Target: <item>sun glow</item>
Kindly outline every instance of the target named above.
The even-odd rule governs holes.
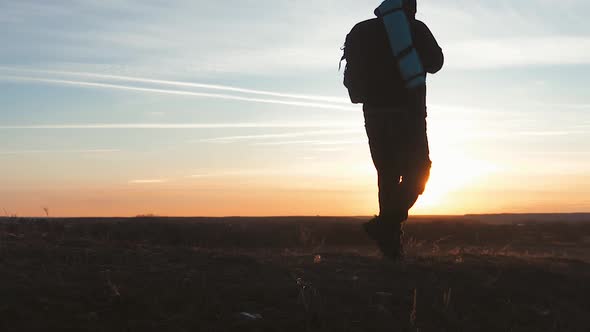
[[[435,158],[432,166],[430,179],[427,185],[425,193],[419,198],[414,211],[420,213],[431,213],[434,211],[457,210],[459,202],[452,203],[448,200],[449,194],[477,184],[482,181],[486,176],[497,170],[497,166],[481,161],[474,160],[458,155],[449,155],[439,159]]]

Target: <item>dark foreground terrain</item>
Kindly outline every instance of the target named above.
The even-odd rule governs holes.
[[[590,223],[543,223],[490,225],[446,219],[414,221],[406,227],[408,256],[404,263],[393,263],[382,259],[376,249],[361,231],[362,218],[166,219],[159,218],[38,220],[10,218],[0,220],[0,331],[337,331],[590,331]]]

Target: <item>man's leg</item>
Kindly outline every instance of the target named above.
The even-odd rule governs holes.
[[[400,112],[396,113],[393,109],[374,112],[368,111],[365,106],[365,122],[372,158],[378,174],[379,200],[380,212],[379,216],[365,225],[365,229],[370,236],[377,241],[379,247],[385,256],[395,259],[399,258],[401,245],[400,243],[401,221],[407,218],[403,209],[404,205],[403,194],[400,181],[403,163],[402,142],[404,141],[405,115]]]
[[[401,177],[399,171],[394,171],[390,169],[381,169],[377,168],[378,177],[379,203],[379,216],[385,217],[386,216],[391,216],[397,213],[401,191],[401,186],[400,181]]]
[[[400,111],[385,109],[370,109],[365,105],[365,125],[369,142],[371,156],[378,175],[379,202],[380,216],[391,216],[399,213],[402,191],[400,185],[401,176],[404,168],[405,159],[404,157],[405,123],[406,117],[404,113]]]
[[[414,124],[410,127],[408,145],[407,162],[405,170],[402,176],[402,180],[400,188],[403,197],[402,199],[405,209],[408,210],[412,208],[420,195],[422,195],[425,190],[426,185],[430,177],[431,161],[429,157],[429,150],[426,126],[426,118],[419,118],[415,120]]]
[[[407,219],[407,210],[405,210],[404,192],[400,180],[399,172],[391,172],[391,170],[378,170],[380,207],[380,212],[379,216],[365,226],[367,232],[377,243],[381,251],[385,257],[396,260],[403,256],[403,248],[401,240],[403,235],[402,226],[402,222]]]
[[[418,197],[423,194],[427,182],[429,178],[430,170],[430,162],[422,164],[415,169],[409,172],[404,175],[402,182],[400,186],[401,196],[401,201],[405,210],[408,211],[414,206],[417,201]]]

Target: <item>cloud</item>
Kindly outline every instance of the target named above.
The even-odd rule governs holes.
[[[564,109],[579,110],[583,110],[590,109],[590,104],[584,103],[535,103],[535,107],[542,107],[554,109]]]
[[[218,99],[239,101],[269,104],[276,104],[290,106],[295,106],[314,109],[336,110],[340,111],[357,112],[358,109],[348,106],[334,104],[296,101],[273,99],[255,98],[226,94],[220,94],[201,92],[155,88],[150,88],[126,85],[93,82],[46,78],[42,77],[20,76],[0,75],[0,80],[17,81],[24,81],[53,84],[68,85],[82,87],[88,87],[110,89],[131,91],[163,94]]]
[[[341,46],[346,34],[355,23],[372,16],[372,9],[378,2],[350,1],[276,1],[264,0],[231,4],[180,0],[167,3],[156,1],[89,1],[54,1],[50,3],[22,0],[5,3],[0,19],[0,38],[5,41],[5,51],[0,57],[0,63],[19,63],[28,65],[57,67],[63,63],[65,69],[87,69],[102,64],[109,74],[119,70],[138,73],[142,76],[163,75],[177,77],[213,76],[234,77],[238,75],[265,77],[288,76],[333,71],[335,76]],[[472,69],[517,66],[587,63],[588,55],[584,33],[588,27],[586,14],[590,8],[587,1],[561,1],[557,7],[552,1],[423,0],[420,4],[420,17],[431,27],[447,54],[449,67]],[[557,48],[544,41],[557,41]],[[54,22],[68,22],[67,27]],[[558,53],[563,49],[563,61]]]
[[[26,150],[4,151],[0,151],[0,155],[10,155],[31,154],[95,154],[114,153],[119,152],[122,150],[114,149],[79,149],[75,150]]]
[[[2,71],[31,73],[36,74],[50,74],[64,76],[76,76],[90,78],[143,83],[147,83],[168,86],[184,87],[235,92],[240,93],[285,98],[307,100],[323,102],[338,103],[348,105],[351,103],[348,99],[337,97],[310,95],[276,92],[271,91],[241,88],[232,86],[175,81],[129,76],[82,72],[76,72],[52,70],[29,69],[10,67],[0,67]]]
[[[318,152],[337,152],[346,151],[346,149],[344,148],[318,148],[313,150],[313,151]]]
[[[5,16],[22,24],[0,26],[0,36],[10,50],[0,56],[0,63],[47,64],[72,63],[91,66],[98,63],[123,66],[133,71],[140,68],[143,73],[171,73],[178,76],[193,76],[197,73],[221,73],[278,74],[282,72],[297,73],[303,70],[329,69],[336,71],[340,50],[345,34],[341,26],[347,27],[361,17],[355,8],[362,6],[351,1],[342,2],[326,1],[320,3],[309,1],[295,3],[280,1],[237,2],[233,4],[182,0],[170,2],[152,1],[108,1],[108,6],[92,1],[54,1],[50,3],[22,0],[7,3],[0,14],[0,23]],[[68,22],[68,25],[57,25],[53,22]],[[325,22],[329,12],[330,22]]]
[[[539,136],[543,137],[558,136],[582,135],[587,135],[588,133],[589,132],[583,131],[576,131],[572,130],[568,131],[562,130],[563,131],[556,130],[548,131],[550,130],[546,131],[523,131],[514,133],[514,135],[521,136]],[[499,137],[502,134],[498,134]]]
[[[461,41],[448,44],[445,49],[447,66],[460,69],[486,69],[516,67],[523,67],[557,65],[575,65],[590,64],[590,37],[546,36],[548,37],[527,37],[500,39],[485,39]]]
[[[224,129],[247,128],[352,128],[356,127],[356,123],[264,123],[246,122],[244,123],[213,123],[209,124],[191,123],[139,123],[117,124],[102,124],[98,123],[84,124],[50,124],[28,125],[0,125],[0,129],[13,130],[57,129]]]
[[[194,174],[188,175],[187,178],[198,179],[208,178],[227,177],[253,176],[266,176],[281,175],[285,174],[285,170],[279,169],[245,169],[241,170],[225,170],[213,172],[202,172]]]
[[[291,133],[271,134],[249,135],[234,136],[230,136],[211,138],[198,140],[198,142],[226,143],[230,143],[238,141],[261,140],[269,139],[282,138],[289,138],[311,136],[326,136],[348,134],[358,133],[362,133],[364,131],[360,130],[331,130],[317,131],[295,132]]]
[[[587,32],[589,27],[586,13],[590,10],[590,2],[583,0],[560,1],[558,6],[554,1],[540,0],[528,0],[522,1],[500,0],[493,1],[481,0],[422,0],[419,6],[419,16],[431,29],[445,52],[447,68],[468,69],[490,69],[520,67],[590,64],[590,39]]]
[[[363,144],[367,144],[367,142],[362,140],[342,141],[331,141],[309,140],[302,140],[298,141],[285,141],[265,142],[252,144],[259,146],[269,146],[292,145],[314,145],[318,146],[327,145],[344,145]]]
[[[346,166],[341,165],[337,166],[328,163],[318,162],[308,162],[303,168],[301,164],[291,164],[290,166],[266,168],[264,167],[260,168],[226,169],[218,169],[214,170],[200,169],[195,170],[193,174],[186,176],[186,178],[195,179],[201,179],[205,180],[211,178],[236,177],[277,177],[283,181],[286,175],[301,176],[314,176],[325,178],[336,176],[348,176],[342,172],[347,173],[350,169]],[[341,151],[345,148],[330,147],[319,147],[312,151]],[[308,157],[313,158],[313,155]]]
[[[164,183],[170,181],[167,179],[141,179],[137,180],[131,180],[127,183],[132,184],[155,184]]]

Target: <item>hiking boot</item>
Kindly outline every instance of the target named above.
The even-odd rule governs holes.
[[[376,241],[379,247],[384,256],[390,259],[395,260],[403,259],[402,232],[401,227],[401,223],[395,222],[386,223],[382,230],[381,240]]]
[[[375,216],[374,218],[367,222],[363,224],[363,229],[372,240],[377,241],[381,233],[381,223],[378,216]]]
[[[391,220],[386,220],[381,217],[376,217],[363,225],[363,227],[368,236],[375,240],[380,250],[384,256],[390,259],[395,260],[401,259],[403,255],[402,236],[402,225],[400,222]]]

